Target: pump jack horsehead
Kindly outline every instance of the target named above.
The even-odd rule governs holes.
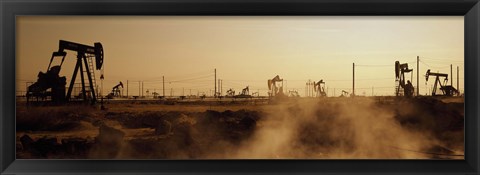
[[[277,75],[272,79],[270,79],[267,81],[269,90],[269,96],[271,97],[279,95],[283,95],[283,79],[280,79],[279,75]],[[282,86],[278,87],[277,88],[276,82],[282,82]]]

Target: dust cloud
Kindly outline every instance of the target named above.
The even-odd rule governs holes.
[[[278,105],[273,108],[263,121],[259,122],[258,130],[251,140],[246,141],[233,158],[290,158],[301,159],[305,158],[336,159],[417,159],[429,158],[433,156],[427,151],[433,147],[444,147],[443,143],[436,138],[426,128],[415,129],[403,127],[396,118],[398,110],[403,110],[402,108],[393,111],[391,106],[377,104],[373,99],[364,98],[356,100],[335,102],[331,103],[321,99],[306,101],[299,101],[287,104]],[[436,122],[425,122],[420,125],[431,125]],[[458,151],[463,155],[463,150]],[[408,110],[418,110],[412,108]]]

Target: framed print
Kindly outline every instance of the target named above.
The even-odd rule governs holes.
[[[260,1],[230,2],[162,1],[130,2],[126,1],[98,2],[77,1],[65,2],[32,2],[14,1],[2,2],[2,92],[1,170],[6,174],[47,173],[239,173],[332,173],[336,174],[365,173],[443,173],[478,174],[478,90],[477,83],[479,10],[478,1],[387,1],[383,2],[323,1]]]

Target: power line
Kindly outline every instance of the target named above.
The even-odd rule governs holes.
[[[391,77],[387,77],[389,78],[376,78],[360,79],[356,79],[356,81],[359,80],[363,81],[374,80],[379,80],[394,79]],[[326,82],[333,81],[333,82],[338,81],[352,81],[352,79],[344,79],[330,80],[326,79]]]
[[[390,66],[390,67],[395,65],[355,65],[356,68],[357,66],[360,67],[385,67]]]
[[[449,59],[451,58],[445,59],[439,59],[426,57],[422,57],[420,58],[432,61],[436,62],[434,61],[441,62],[457,62],[462,63],[465,62],[457,59]]]
[[[183,82],[185,81],[198,80],[203,79],[210,78],[214,75],[212,74],[207,75],[199,76],[195,77],[182,79],[176,80],[165,81],[165,83]],[[146,82],[162,82],[162,80],[151,80],[149,81],[143,81]]]
[[[442,69],[449,68],[450,66],[451,65],[439,67],[435,66],[432,66],[424,62],[425,61],[420,60],[421,63],[429,67],[429,68]]]
[[[211,72],[213,71],[210,70],[204,70],[204,71],[188,73],[189,74],[173,75],[169,76],[169,78],[177,79],[178,77],[178,79],[191,76],[195,75],[199,75],[212,74]],[[157,80],[162,80],[162,77],[155,77],[147,79],[144,81]]]
[[[393,67],[396,65],[392,64],[381,64],[377,65],[371,64],[355,64],[355,67],[359,66],[360,67]],[[414,61],[412,62],[408,62],[406,63],[412,64],[417,62]]]

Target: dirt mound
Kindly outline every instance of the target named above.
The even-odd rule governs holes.
[[[130,158],[198,158],[213,154],[223,155],[227,147],[233,147],[243,142],[252,136],[256,129],[258,120],[262,117],[261,113],[256,111],[242,110],[235,111],[227,110],[222,112],[210,110],[203,112],[154,111],[136,112],[109,112],[105,114],[105,120],[116,121],[124,128],[131,129],[151,128],[155,130],[151,134],[146,137],[140,138],[132,138],[127,140],[123,140],[123,145],[119,146],[109,146],[109,149],[116,148],[121,148],[108,154],[98,152],[100,143],[97,138],[97,143],[94,147],[91,156],[105,158],[113,157]],[[104,133],[100,130],[99,138]]]
[[[417,98],[401,102],[400,107],[395,110],[395,119],[403,126],[414,130],[427,132],[435,136],[439,139],[446,141],[459,141],[463,142],[463,137],[458,134],[452,134],[457,132],[463,133],[464,127],[464,108],[463,103],[445,103],[440,100],[432,98]]]
[[[17,112],[16,119],[16,130],[19,131],[69,131],[78,130],[82,129],[82,125],[81,121],[87,120],[94,115],[91,108],[87,107],[81,107],[81,109],[69,107],[59,108],[61,107],[53,108],[45,108],[31,107],[32,109],[24,109],[20,108]]]
[[[56,137],[44,137],[34,140],[28,135],[24,135],[20,138],[22,146],[22,151],[20,155],[24,158],[87,158],[88,153],[94,142],[90,140],[83,138],[74,138],[62,139],[60,144]]]
[[[100,158],[115,158],[118,154],[123,144],[123,139],[125,135],[126,134],[122,131],[118,129],[105,125],[101,125],[99,128],[99,134],[95,139],[95,144],[94,144],[89,156],[91,157]]]
[[[153,111],[155,112],[149,111],[145,111],[147,112],[139,112],[135,113],[131,112],[108,112],[105,116],[106,119],[118,121],[124,128],[156,128],[160,122],[164,120],[173,123],[179,118],[180,118],[182,113],[173,111],[174,112]]]
[[[210,139],[217,140],[226,140],[230,142],[237,143],[249,137],[255,130],[257,121],[261,118],[261,114],[256,111],[249,111],[245,110],[233,111],[227,110],[222,112],[208,110],[204,113],[200,113],[196,118],[197,122],[195,129],[199,130],[203,133],[209,136]]]

